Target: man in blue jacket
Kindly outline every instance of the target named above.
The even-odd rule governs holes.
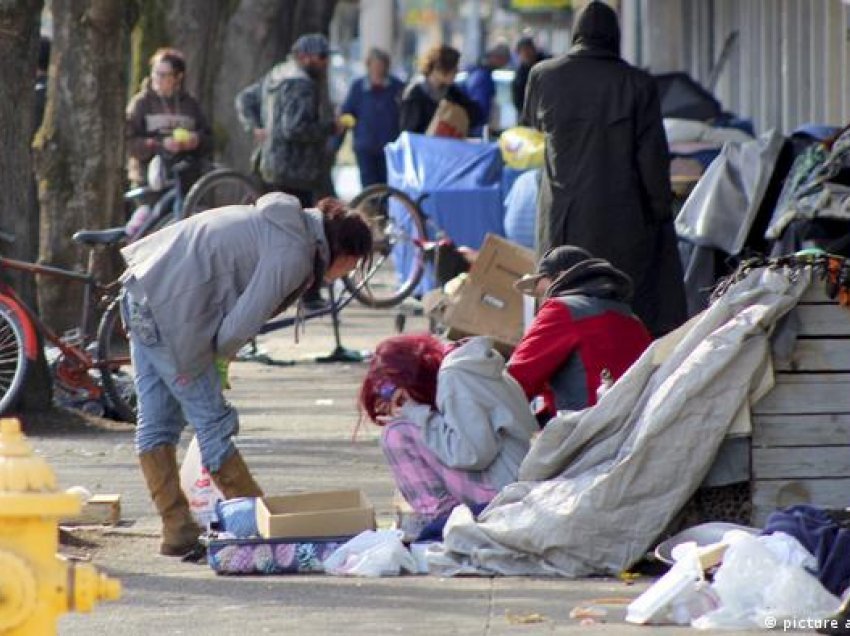
[[[353,82],[342,108],[342,113],[352,115],[356,120],[353,131],[354,139],[354,150],[360,174],[361,184],[363,188],[376,183],[386,183],[387,178],[385,157],[383,149],[386,144],[396,139],[399,133],[399,105],[404,84],[397,78],[390,74],[390,57],[386,52],[372,47],[366,58],[367,75],[357,79]]]

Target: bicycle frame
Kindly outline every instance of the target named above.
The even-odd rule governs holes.
[[[343,292],[338,298],[333,289],[333,285],[329,285],[331,298],[330,302],[326,308],[305,313],[303,316],[296,315],[267,322],[260,330],[258,335],[264,334],[293,326],[302,319],[305,321],[325,316],[330,315],[334,318],[335,329],[338,323],[336,316],[354,300],[354,294]],[[358,285],[358,289],[362,288],[368,281],[368,277]]]
[[[131,241],[144,236],[167,215],[172,215],[176,221],[184,218],[183,205],[186,194],[183,190],[180,174],[191,165],[184,160],[178,162],[169,169],[169,177],[160,189],[154,190],[148,185],[141,186],[127,191],[124,195],[125,201],[133,201],[138,208],[145,196],[158,195],[155,202],[150,206],[151,214],[130,238]]]
[[[61,350],[63,354],[81,365],[88,367],[94,367],[92,357],[83,349],[67,343],[56,333],[24,302],[7,282],[0,280],[0,292],[27,319],[22,321],[26,339],[25,350],[27,357],[32,360],[38,356],[38,348],[37,332],[41,332],[46,340]],[[85,285],[83,305],[81,313],[80,329],[82,342],[87,342],[90,336],[89,327],[91,316],[92,292],[107,293],[107,288],[97,282],[91,274],[71,271],[55,267],[0,257],[0,272],[6,269],[78,282]],[[89,258],[89,272],[92,266],[93,250]]]

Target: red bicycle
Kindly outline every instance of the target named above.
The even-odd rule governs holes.
[[[76,396],[81,404],[89,402],[103,404],[112,415],[129,422],[135,421],[136,402],[129,351],[129,343],[120,318],[119,303],[120,286],[117,281],[105,283],[96,280],[93,274],[94,254],[96,248],[114,246],[126,239],[123,227],[99,231],[79,231],[74,236],[74,241],[89,248],[87,272],[81,272],[0,257],[0,414],[8,412],[14,408],[23,390],[28,370],[38,356],[38,334],[58,351],[54,372],[55,389]],[[84,285],[83,305],[78,327],[59,335],[32,310],[3,278],[2,274],[6,269],[59,279]]]

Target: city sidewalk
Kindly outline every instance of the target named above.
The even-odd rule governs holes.
[[[30,431],[30,441],[56,471],[62,488],[80,484],[98,493],[121,492],[124,526],[112,530],[79,533],[89,545],[72,549],[78,554],[90,554],[95,564],[123,582],[122,600],[97,606],[91,615],[67,615],[60,620],[61,635],[269,634],[273,633],[322,634],[546,634],[550,633],[665,634],[696,633],[689,628],[641,628],[622,623],[626,603],[653,582],[643,577],[632,584],[611,577],[585,580],[416,576],[376,579],[355,579],[319,576],[218,577],[205,565],[188,564],[156,555],[158,520],[146,494],[133,452],[131,428],[113,425],[107,428],[77,427]],[[295,345],[291,329],[262,337],[259,345],[274,359],[299,359],[295,366],[268,366],[250,361],[233,364],[231,398],[241,413],[240,447],[266,493],[358,487],[366,492],[379,511],[379,523],[391,519],[393,484],[383,462],[374,426],[365,422],[353,442],[352,437],[358,418],[356,395],[365,364],[315,364],[311,358],[329,352],[333,345],[329,318],[309,323],[299,345]],[[395,310],[378,311],[352,306],[343,313],[343,344],[352,349],[369,349],[394,331]],[[597,599],[608,614],[589,626],[570,616],[575,607]],[[426,329],[426,319],[409,315],[407,332]]]

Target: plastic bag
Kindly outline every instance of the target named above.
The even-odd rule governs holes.
[[[224,498],[222,494],[214,484],[208,470],[203,466],[197,437],[193,437],[183,460],[180,471],[180,483],[189,503],[192,514],[198,524],[203,528],[207,528],[213,522],[217,520],[216,509],[216,503]]]
[[[248,538],[258,536],[259,532],[256,519],[256,507],[257,497],[240,497],[224,501],[218,501],[215,506],[215,514],[223,531],[230,534],[235,538]]]
[[[745,536],[735,536],[714,578],[713,588],[720,598],[721,606],[692,622],[692,626],[701,629],[736,628],[773,628],[788,620],[826,617],[837,609],[839,600],[824,589],[818,580],[798,565],[793,564],[798,559],[783,548],[783,558],[774,554],[778,541],[770,536],[757,538],[741,533]],[[786,539],[780,539],[786,549],[789,544]],[[791,563],[783,563],[784,556]]]
[[[329,574],[370,577],[389,576],[397,576],[403,571],[410,573],[418,573],[417,562],[401,541],[402,533],[397,530],[368,530],[359,534],[333,552],[323,563],[325,572]]]
[[[504,163],[512,169],[523,170],[542,167],[544,162],[545,137],[542,132],[526,127],[515,127],[504,131],[499,138],[499,145]]]

